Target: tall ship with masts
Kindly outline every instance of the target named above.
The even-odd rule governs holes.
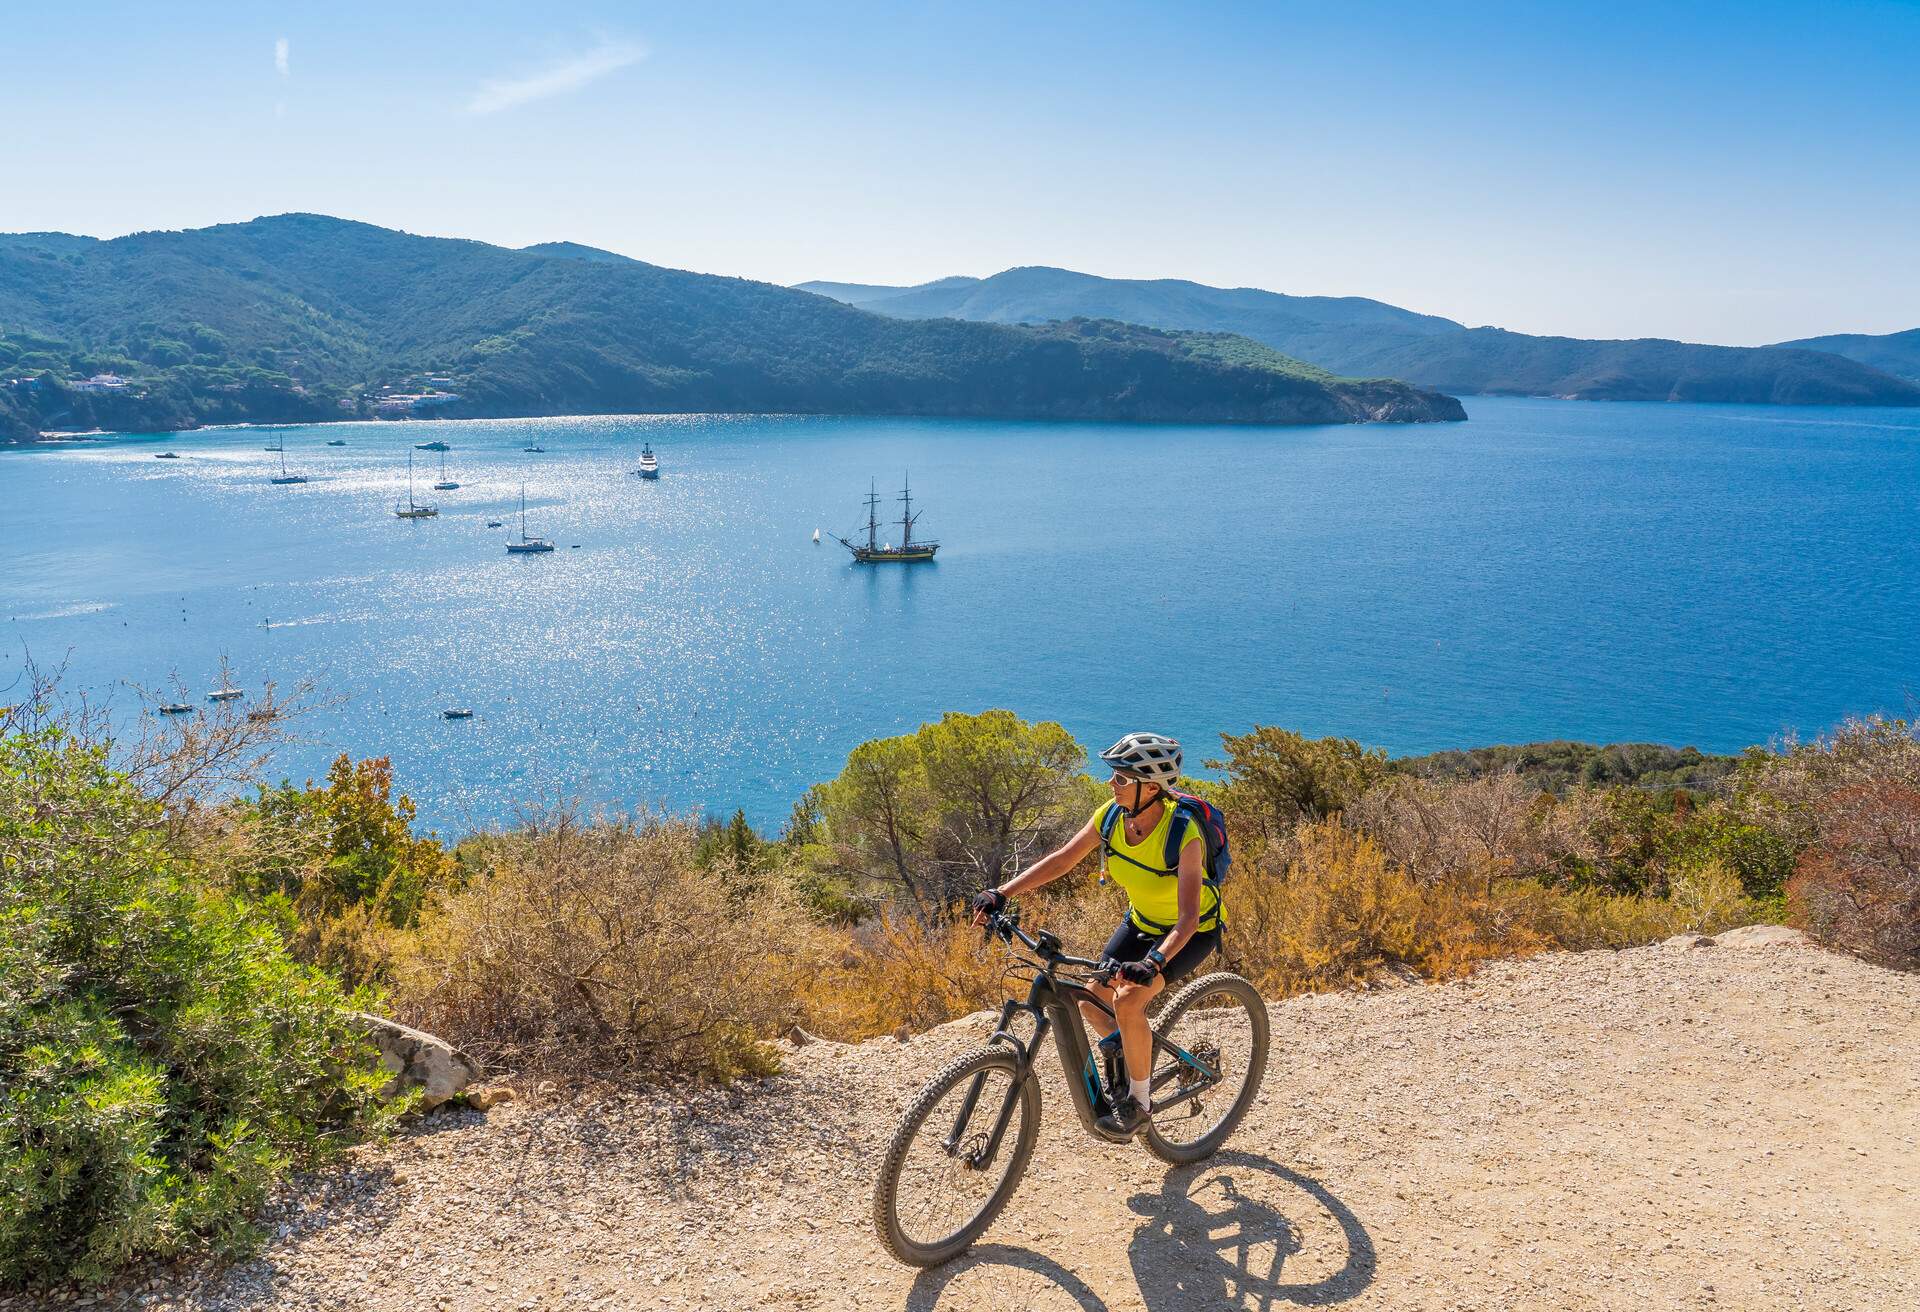
[[[913,531],[920,517],[912,511],[910,480],[903,479],[903,490],[899,498],[903,506],[902,518],[897,523],[903,529],[899,545],[881,542],[878,535],[877,508],[880,502],[875,484],[865,502],[869,511],[866,543],[834,535],[851,552],[855,563],[913,563],[933,560],[940,544],[930,540],[914,541]]]

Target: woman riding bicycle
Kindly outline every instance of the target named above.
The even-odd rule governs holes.
[[[1177,813],[1167,791],[1180,775],[1181,749],[1177,740],[1150,733],[1129,733],[1099,756],[1111,772],[1112,801],[1104,803],[1070,841],[1005,882],[976,896],[971,907],[976,925],[1004,908],[1008,898],[1044,885],[1068,873],[1097,848],[1103,848],[1106,871],[1127,893],[1130,910],[1103,950],[1105,957],[1119,966],[1111,982],[1090,989],[1112,1005],[1128,1077],[1128,1091],[1115,1094],[1112,1109],[1098,1124],[1109,1133],[1132,1136],[1150,1115],[1151,1034],[1146,1016],[1147,1004],[1168,985],[1190,974],[1217,947],[1224,918],[1217,889],[1206,881],[1204,837],[1198,824]],[[1114,1029],[1104,1013],[1083,1002],[1081,1012],[1108,1046]],[[1183,824],[1177,869],[1165,866],[1170,826]]]

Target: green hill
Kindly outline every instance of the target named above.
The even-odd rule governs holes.
[[[854,284],[802,283],[801,288],[904,319],[946,317],[998,323],[1039,323],[1076,317],[1096,317],[1171,329],[1238,333],[1262,342],[1286,354],[1346,374],[1346,367],[1329,362],[1363,354],[1383,342],[1461,331],[1461,324],[1363,298],[1294,296],[1249,288],[1222,289],[1182,280],[1113,280],[1057,268],[1029,267],[1008,270],[985,279],[953,277],[915,287],[892,289]]]
[[[1483,394],[1564,396],[1578,399],[1806,404],[1920,405],[1920,387],[1850,360],[1817,351],[1699,345],[1659,339],[1606,341],[1534,336],[1490,328],[1479,328],[1410,342],[1393,343],[1348,357],[1348,366],[1391,373],[1452,391]]]
[[[1779,343],[1775,349],[1808,349],[1836,354],[1901,378],[1920,382],[1920,328],[1882,335],[1839,334]]]
[[[1920,388],[1886,363],[1847,351],[1720,347],[1661,340],[1605,341],[1533,336],[1461,324],[1362,298],[1300,297],[1246,288],[1222,289],[1176,280],[1106,279],[1059,269],[1019,267],[984,279],[950,278],[916,287],[890,288],[856,284],[805,283],[800,286],[882,313],[911,318],[944,316],[1001,323],[1037,323],[1089,314],[1170,329],[1236,332],[1342,375],[1389,376],[1448,392],[1561,396],[1597,400],[1710,401],[1797,404],[1920,405]]]
[[[436,387],[460,397],[434,414],[491,416],[640,412],[788,412],[1258,423],[1465,419],[1457,401],[1390,381],[1343,381],[1254,344],[1084,319],[1045,327],[893,319],[771,284],[671,270],[569,244],[518,251],[467,241],[420,237],[319,215],[286,215],[201,230],[145,233],[109,241],[40,234],[0,237],[0,378],[13,380],[0,422],[17,438],[37,427],[155,427],[234,419],[283,421],[368,414],[380,390]],[[98,372],[129,379],[126,389],[92,394],[69,384]]]

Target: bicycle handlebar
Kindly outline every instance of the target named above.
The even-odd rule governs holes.
[[[1048,970],[1062,965],[1087,970],[1103,977],[1111,976],[1117,969],[1117,964],[1102,960],[1097,961],[1074,956],[1063,951],[1057,938],[1043,930],[1037,939],[1020,928],[1017,915],[1002,912],[989,914],[986,931],[989,936],[997,933],[1005,942],[1016,938],[1030,950],[1040,955],[1048,964]]]

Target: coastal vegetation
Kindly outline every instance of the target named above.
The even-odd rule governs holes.
[[[0,1287],[65,1277],[99,1281],[136,1256],[171,1254],[192,1246],[239,1254],[258,1238],[250,1221],[270,1186],[291,1167],[316,1162],[384,1126],[405,1107],[379,1097],[384,1080],[352,1012],[374,1000],[348,991],[325,971],[296,961],[268,913],[207,880],[179,844],[163,807],[107,761],[103,747],[18,709],[0,720],[0,1157]]]
[[[321,781],[264,783],[266,757],[299,699],[261,718],[217,707],[195,725],[154,724],[118,741],[43,684],[0,731],[0,1284],[103,1278],[130,1260],[198,1248],[244,1252],[260,1198],[288,1170],[383,1130],[406,1106],[378,1098],[383,1078],[353,1011],[375,1008],[448,1039],[501,1075],[582,1084],[750,1079],[778,1069],[776,1037],[799,1030],[844,1041],[923,1029],[997,1002],[1008,985],[1002,963],[958,914],[963,898],[1055,845],[1090,817],[1103,793],[1066,730],[1001,711],[946,715],[909,733],[856,746],[838,775],[807,790],[778,834],[758,834],[739,811],[727,819],[553,810],[458,840],[422,832],[386,761],[339,758]],[[1212,778],[1192,781],[1228,812],[1234,849],[1226,957],[1270,996],[1460,977],[1485,961],[1559,948],[1618,948],[1763,920],[1791,919],[1831,945],[1895,967],[1920,968],[1920,729],[1878,718],[1733,759],[1643,745],[1543,744],[1395,760],[1346,738],[1313,739],[1270,725],[1223,736]],[[1098,945],[1122,913],[1121,894],[1088,871],[1034,894],[1026,915],[1084,951]]]
[[[380,414],[395,393],[450,417],[605,413],[770,412],[1262,423],[1465,419],[1457,401],[1386,379],[1342,380],[1256,344],[1085,318],[1044,327],[898,321],[772,284],[671,270],[562,244],[516,251],[474,242],[427,238],[316,215],[293,214],[185,232],[149,232],[104,242],[55,234],[0,235],[0,438],[23,439],[42,429],[166,429],[224,420],[283,422]]]
[[[1293,296],[1250,288],[1216,288],[1181,280],[1108,279],[1061,269],[1015,268],[986,278],[947,278],[912,288],[809,282],[800,286],[879,313],[910,319],[949,317],[999,323],[1042,323],[1079,317],[1111,318],[1160,328],[1233,333],[1265,344],[1286,355],[1346,375],[1394,377],[1449,393],[1569,397],[1575,399],[1813,404],[1920,405],[1920,330],[1881,337],[1847,335],[1752,348],[1716,346],[1657,339],[1608,341],[1532,335],[1464,324],[1359,297]]]

